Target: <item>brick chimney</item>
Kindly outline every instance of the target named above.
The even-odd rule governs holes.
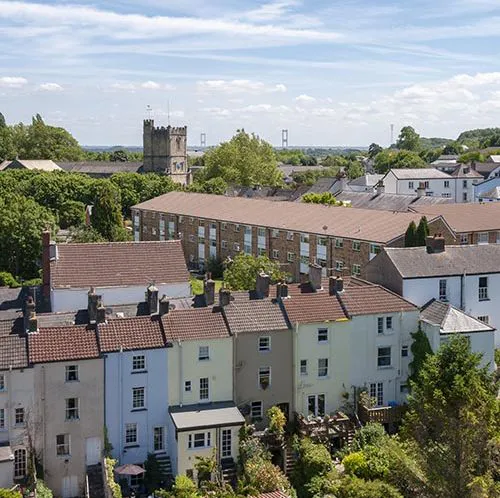
[[[340,276],[336,278],[336,284],[335,288],[337,293],[342,293],[344,289],[344,282],[342,278]]]
[[[220,307],[224,307],[230,304],[231,297],[231,293],[229,289],[223,288],[222,287],[219,291],[219,303]]]
[[[340,277],[331,276],[330,278],[329,276],[329,293],[330,295],[334,295],[338,293],[342,293],[344,289],[344,282],[342,278]]]
[[[162,316],[168,314],[170,310],[170,304],[169,300],[166,295],[163,295],[159,302],[159,315]]]
[[[36,304],[32,296],[28,296],[25,302],[23,313],[23,328],[26,333],[30,330],[30,320],[33,313],[35,313]]]
[[[150,315],[158,314],[158,289],[153,282],[148,287],[146,292],[147,302],[148,308]]]
[[[102,301],[99,301],[99,304],[97,308],[97,323],[99,324],[106,323],[106,309]]]
[[[257,276],[256,283],[256,292],[258,299],[262,299],[269,296],[270,280],[270,276],[264,272],[259,272]]]
[[[430,236],[426,237],[426,245],[427,253],[432,254],[445,252],[445,240],[442,234],[435,234],[434,236]]]
[[[417,190],[417,197],[424,197],[425,195],[425,183],[421,182],[420,182],[418,187]]]
[[[204,282],[204,288],[205,304],[208,306],[213,306],[215,302],[215,283],[211,278],[211,273],[206,276],[208,277]]]
[[[35,311],[32,311],[29,318],[28,329],[28,333],[34,333],[38,332],[38,322],[37,318],[36,313]]]
[[[97,311],[100,299],[100,297],[95,292],[94,287],[91,287],[88,293],[88,318],[89,324],[95,324],[97,321]]]
[[[278,300],[285,299],[289,297],[288,290],[288,285],[284,282],[279,282],[276,286],[276,299]]]
[[[377,186],[377,194],[385,194],[385,186],[381,181]]]
[[[312,288],[314,292],[321,289],[322,285],[322,267],[315,263],[309,263],[309,281]]]

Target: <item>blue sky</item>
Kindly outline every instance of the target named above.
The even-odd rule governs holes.
[[[9,122],[29,121],[32,114],[41,113],[48,123],[67,127],[82,144],[141,144],[142,119],[148,115],[148,105],[157,124],[167,124],[168,101],[172,124],[188,126],[189,145],[198,145],[200,133],[205,131],[209,145],[230,138],[236,129],[243,127],[278,145],[283,127],[289,130],[290,144],[368,145],[372,140],[387,146],[392,122],[396,130],[409,123],[425,136],[455,137],[463,129],[500,125],[500,0],[419,0],[403,1],[371,0],[278,0],[274,1],[204,0],[48,0],[35,2],[0,0],[0,110]]]

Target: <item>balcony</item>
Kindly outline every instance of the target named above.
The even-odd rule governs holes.
[[[379,407],[369,408],[360,403],[358,407],[358,414],[360,421],[364,424],[369,423],[392,424],[396,424],[400,423],[407,409],[407,405],[400,405]]]

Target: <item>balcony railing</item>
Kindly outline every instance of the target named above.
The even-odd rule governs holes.
[[[361,422],[366,424],[373,422],[383,424],[387,424],[400,423],[407,409],[407,405],[401,405],[381,407],[369,408],[360,403],[358,409],[358,415]]]

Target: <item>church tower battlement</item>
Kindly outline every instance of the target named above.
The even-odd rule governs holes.
[[[146,119],[143,123],[143,143],[144,159],[143,166],[144,172],[150,172],[163,173],[171,176],[172,180],[178,183],[185,184],[189,184],[191,176],[187,160],[187,127],[174,127],[170,126],[155,127],[153,119]]]

